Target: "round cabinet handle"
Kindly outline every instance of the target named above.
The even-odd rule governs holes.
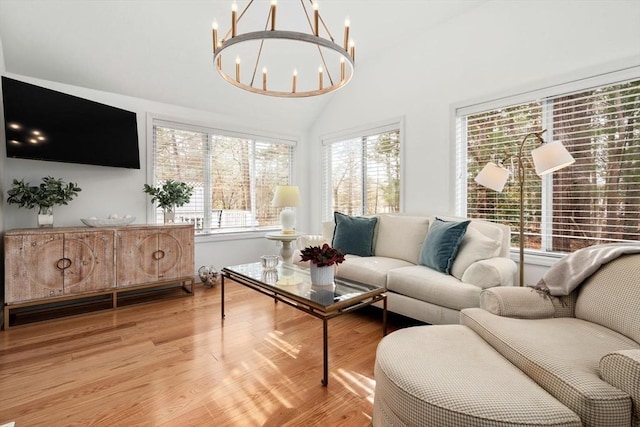
[[[56,267],[60,270],[64,270],[70,267],[72,263],[70,259],[65,257],[60,259],[56,262]]]
[[[165,252],[161,250],[156,250],[158,251],[153,252],[152,256],[154,260],[159,260],[165,257]]]

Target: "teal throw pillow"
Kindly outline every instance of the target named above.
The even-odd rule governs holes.
[[[470,222],[469,220],[460,222],[446,221],[437,218],[430,226],[421,251],[420,258],[420,264],[431,268],[446,274],[450,274],[452,266],[463,238]]]
[[[363,217],[353,217],[338,212],[334,212],[335,226],[333,237],[332,246],[339,249],[346,254],[351,254],[365,257],[373,255],[373,244],[374,232],[377,221],[376,217],[369,218]]]

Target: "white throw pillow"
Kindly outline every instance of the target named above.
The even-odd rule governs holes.
[[[375,247],[375,255],[379,256],[399,259],[418,264],[421,249],[429,227],[429,217],[422,217],[399,215],[380,215],[378,219],[376,240]]]
[[[494,257],[498,255],[500,247],[499,242],[486,236],[469,226],[459,248],[458,253],[453,263],[451,270],[451,274],[456,278],[461,279],[464,273],[470,265],[477,261]]]

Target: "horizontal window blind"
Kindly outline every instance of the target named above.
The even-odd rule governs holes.
[[[367,134],[354,138],[338,140],[328,143],[324,140],[322,173],[323,177],[323,220],[331,220],[334,210],[350,215],[368,215],[389,212],[399,212],[400,205],[400,130],[396,128],[381,133]]]
[[[199,233],[221,231],[229,232],[266,227],[278,226],[278,211],[270,205],[276,185],[290,183],[293,158],[293,146],[288,143],[261,141],[211,132],[201,128],[173,126],[165,122],[153,123],[153,135],[154,181],[158,184],[170,179],[186,182],[195,188],[189,204],[176,208],[176,221],[193,223]],[[158,209],[156,221],[162,223],[162,211]]]
[[[552,252],[569,252],[595,244],[623,241],[636,241],[640,239],[640,79],[561,95],[497,109],[458,117],[458,142],[464,153],[458,150],[458,155],[466,157],[462,194],[466,194],[467,215],[510,224],[512,228],[512,242],[516,246],[520,225],[524,228],[526,248]],[[546,141],[560,140],[576,160],[574,164],[542,178],[535,174],[529,153],[537,146],[531,138],[526,144],[523,151],[525,162],[525,191],[524,224],[519,224],[519,189],[517,183],[516,151],[525,134],[548,129],[543,136]],[[500,194],[475,183],[474,178],[487,161],[505,161],[504,165],[512,171],[510,182]]]

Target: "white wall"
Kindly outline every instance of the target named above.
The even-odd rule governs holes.
[[[399,116],[405,116],[403,171],[403,191],[405,211],[411,213],[453,213],[454,203],[451,106],[465,101],[512,93],[515,89],[543,87],[566,74],[578,76],[587,71],[621,59],[640,62],[640,1],[522,1],[499,0],[488,2],[426,33],[422,34],[357,66],[356,75],[351,83],[335,96],[309,132],[310,159],[320,159],[320,139],[325,135]],[[309,204],[310,224],[320,224],[320,193]],[[544,271],[544,266],[525,269],[528,283],[536,281]],[[310,182],[320,182],[320,161],[311,161],[310,166]]]
[[[147,114],[206,124],[217,128],[251,132],[263,135],[283,136],[281,131],[271,121],[263,120],[258,116],[248,120],[244,117],[237,118],[134,98],[5,73],[9,77],[132,111],[137,111],[141,166],[140,170],[6,158],[3,167],[4,185],[0,186],[4,194],[14,178],[26,180],[35,184],[48,175],[77,183],[83,190],[68,206],[54,206],[54,226],[82,226],[80,218],[93,216],[105,217],[112,213],[129,214],[136,217],[135,223],[151,223],[153,210],[149,200],[142,190],[147,180]],[[220,269],[225,266],[258,260],[262,254],[278,253],[275,243],[267,240],[260,234],[256,233],[237,240],[230,240],[223,238],[196,238],[196,260],[195,271],[201,265],[213,265]],[[5,214],[4,221],[0,221],[6,229],[35,227],[37,212],[6,204],[4,195],[1,207]],[[288,139],[298,139],[297,135],[288,134]]]

